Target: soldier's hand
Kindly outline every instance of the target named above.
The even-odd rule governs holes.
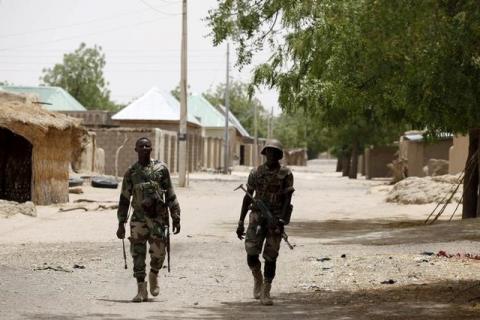
[[[173,225],[173,232],[174,234],[178,234],[179,233],[181,229],[180,222],[174,222]]]
[[[116,234],[118,239],[124,239],[125,237],[125,227],[123,223],[119,224]]]
[[[275,233],[280,234],[282,234],[284,231],[284,227],[285,223],[282,219],[278,219],[278,217],[275,222],[276,227],[275,228]]]
[[[236,230],[237,237],[241,240],[243,240],[245,233],[245,228],[243,222],[239,222],[238,226]]]

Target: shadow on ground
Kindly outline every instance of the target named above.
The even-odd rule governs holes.
[[[286,230],[292,241],[296,238],[312,238],[317,239],[326,244],[343,244],[378,245],[414,244],[423,243],[446,242],[467,240],[470,241],[480,241],[480,219],[459,220],[450,222],[444,221],[437,222],[433,225],[425,225],[423,220],[393,220],[371,219],[358,219],[356,220],[296,221],[287,226]],[[236,225],[230,224],[222,224],[223,227],[234,232]]]
[[[453,282],[445,281],[429,284],[400,286],[394,285],[375,290],[347,291],[325,291],[284,293],[275,297],[275,305],[271,307],[261,306],[257,300],[238,302],[223,302],[210,308],[201,306],[172,308],[167,303],[158,304],[158,310],[154,309],[141,316],[142,319],[270,319],[280,320],[301,319],[351,319],[362,320],[407,319],[411,320],[420,319],[438,320],[459,319],[479,319],[480,309],[480,281],[469,281]],[[126,320],[134,318],[114,313],[87,313],[82,315],[70,314],[30,313],[23,316],[30,319],[51,320]],[[132,304],[132,311],[136,308]]]
[[[326,243],[331,244],[350,244],[373,245],[390,245],[401,244],[443,242],[469,240],[480,241],[480,222],[475,219],[447,222],[438,222],[433,225],[425,225],[423,220],[406,220],[404,221],[396,220],[363,219],[365,220],[338,220],[316,221],[302,221],[294,222],[286,228],[290,237],[303,237],[321,239]]]
[[[480,307],[477,303],[480,299],[480,283],[464,282],[458,283],[443,282],[425,285],[391,287],[387,289],[352,292],[344,291],[336,292],[320,291],[312,293],[286,293],[275,297],[275,307],[260,306],[258,301],[253,300],[249,302],[225,302],[218,306],[207,308],[195,308],[203,314],[197,317],[177,315],[175,319],[273,319],[278,320],[301,319],[358,319],[362,320],[407,319],[411,320],[416,319],[442,320],[449,319],[479,319]],[[154,316],[146,319],[155,319]]]

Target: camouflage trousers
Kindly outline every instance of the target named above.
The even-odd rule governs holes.
[[[249,215],[249,224],[246,232],[245,241],[245,248],[248,255],[260,255],[263,248],[263,258],[267,261],[275,261],[279,254],[280,245],[282,239],[280,234],[276,234],[273,230],[267,229],[267,231],[264,227],[260,227],[259,217],[260,219],[259,212],[252,211]]]
[[[133,258],[133,272],[134,277],[146,277],[146,267],[147,241],[149,245],[148,251],[150,255],[150,268],[154,271],[159,271],[162,267],[165,259],[166,251],[166,243],[164,227],[159,218],[140,217],[141,219],[136,218],[134,214],[130,223],[131,236],[129,237],[130,243],[130,251]]]

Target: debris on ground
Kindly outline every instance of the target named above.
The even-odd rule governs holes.
[[[115,189],[118,187],[118,183],[115,177],[111,176],[95,176],[91,178],[91,186],[97,188],[108,188]]]
[[[64,268],[60,266],[52,266],[44,265],[46,266],[38,267],[37,267],[32,270],[37,271],[51,270],[54,271],[70,273],[74,271],[70,270]]]
[[[316,261],[323,262],[332,260],[330,259],[332,258],[325,257],[321,258],[317,258]]]
[[[69,193],[76,194],[82,194],[84,193],[82,187],[70,187],[69,189]]]
[[[84,202],[91,203],[96,203],[100,201],[96,200],[90,199],[85,199],[81,198],[83,199],[79,199],[72,201],[75,203],[80,203]],[[119,201],[113,200],[103,200],[100,202],[107,203],[116,203]]]
[[[83,180],[82,178],[74,177],[70,177],[69,180],[69,187],[78,187],[82,185],[83,185]]]
[[[86,267],[84,265],[74,264],[73,268],[76,269],[85,269]]]
[[[77,206],[75,207],[65,208],[61,208],[60,207],[59,212],[65,212],[79,210],[89,211],[89,209],[85,207],[81,206]]]
[[[0,216],[7,217],[13,216],[17,214],[23,214],[29,216],[36,217],[37,213],[36,208],[33,202],[29,201],[23,203],[19,203],[14,201],[0,200]]]
[[[73,206],[69,206],[67,205],[63,207],[59,208],[59,212],[65,212],[78,210],[82,210],[86,212],[89,211],[98,211],[111,210],[118,209],[118,204],[97,204],[96,206],[90,207],[78,205]]]
[[[454,258],[465,259],[480,260],[480,255],[473,254],[469,253],[463,253],[449,254],[445,251],[442,250],[437,253],[437,257]]]
[[[396,281],[392,279],[388,279],[390,280],[382,281],[381,284],[395,284],[396,282]]]
[[[421,253],[421,255],[432,256],[436,253],[433,252],[425,251]]]
[[[444,200],[445,196],[453,192],[458,184],[460,179],[459,175],[443,175],[445,176],[427,177],[420,178],[418,177],[409,177],[397,183],[388,194],[386,200],[388,202],[393,202],[403,204],[417,204],[438,203]],[[457,203],[460,202],[463,192],[463,186],[460,186],[452,199],[452,201]]]

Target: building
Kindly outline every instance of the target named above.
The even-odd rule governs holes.
[[[220,146],[221,150],[219,151],[216,145],[219,141],[225,138],[225,115],[212,105],[201,95],[192,95],[188,97],[188,113],[195,117],[199,121],[202,126],[202,135],[204,138],[204,167],[218,169],[223,168],[224,156],[220,153],[224,153],[224,146]],[[233,113],[230,112],[228,129],[229,135],[229,154],[230,154],[228,166],[241,165],[253,165],[252,153],[253,147],[253,139],[243,127]],[[220,157],[220,161],[216,161],[217,157]]]
[[[254,161],[254,139],[242,125],[238,119],[235,114],[230,111],[229,114],[229,120],[233,125],[236,129],[235,140],[235,146],[233,151],[234,159],[237,160],[235,164],[240,165],[255,166]],[[226,114],[226,109],[223,105],[219,105],[215,108],[221,112],[224,117]],[[257,151],[258,160],[262,157],[260,154],[259,148]]]
[[[19,202],[30,201],[40,205],[47,205],[53,203],[68,202],[68,191],[69,167],[74,153],[81,145],[82,136],[87,132],[80,125],[80,121],[62,114],[49,112],[41,107],[29,97],[0,91],[0,198]]]
[[[111,117],[112,124],[123,129],[158,129],[164,133],[159,139],[168,140],[169,148],[174,148],[175,155],[179,147],[176,137],[179,128],[180,112],[180,104],[171,94],[161,91],[157,88],[153,87],[141,97],[136,100]],[[202,167],[202,161],[203,145],[201,131],[201,124],[190,114],[188,114],[187,121],[187,130],[188,134],[187,139],[188,157],[189,155],[187,170],[191,172],[198,170]],[[101,135],[107,134],[108,130],[94,130],[97,134],[98,146],[105,149],[107,146],[100,142],[103,141],[108,144],[111,142],[102,138]],[[173,164],[171,159],[164,159],[172,172],[178,171],[178,157],[176,157]],[[121,135],[123,141],[123,136],[127,137],[132,144],[132,138],[128,138],[131,134],[132,130],[126,130]],[[175,137],[174,143],[171,139],[172,132]]]
[[[426,175],[423,169],[428,163],[429,159],[437,159],[448,160],[450,147],[453,145],[453,137],[446,134],[431,141],[425,139],[424,132],[418,131],[408,131],[400,138],[399,149],[399,160],[406,161],[408,176],[413,176],[422,177]]]
[[[0,91],[4,91],[30,97],[31,101],[39,102],[47,111],[62,112],[83,112],[88,110],[83,106],[72,96],[62,88],[58,87],[40,86],[0,86]]]
[[[466,164],[468,156],[469,140],[469,135],[456,135],[453,139],[453,144],[450,148],[449,153],[449,174],[457,174],[464,171]]]

